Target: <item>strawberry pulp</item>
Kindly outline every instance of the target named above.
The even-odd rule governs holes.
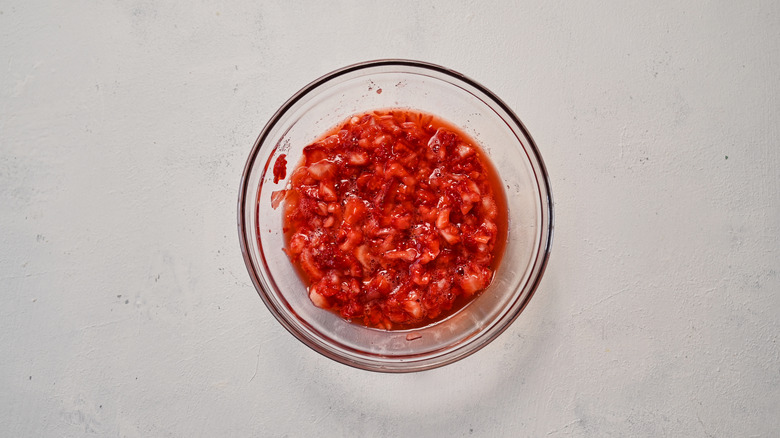
[[[346,319],[372,327],[388,329],[419,327],[443,318],[460,309],[491,283],[506,239],[506,211],[502,188],[493,168],[473,141],[454,127],[428,114],[404,110],[389,110],[354,116],[319,140],[305,147],[301,163],[291,174],[288,189],[272,194],[274,208],[285,201],[283,222],[287,245],[285,252],[307,280],[309,297],[316,306],[336,312]]]

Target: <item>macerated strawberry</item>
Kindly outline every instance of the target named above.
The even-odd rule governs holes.
[[[413,220],[413,216],[408,213],[403,213],[405,214],[393,215],[391,224],[397,229],[400,230],[405,230],[411,227]]]
[[[326,160],[322,160],[307,167],[309,173],[313,178],[317,180],[332,179],[335,175],[337,170],[337,166],[333,163]]]
[[[393,116],[394,115],[385,115],[378,117],[377,123],[383,130],[385,132],[395,135],[399,135],[401,132],[401,128],[397,124]]]
[[[344,207],[344,222],[350,225],[356,225],[366,215],[367,209],[362,200],[356,197],[351,197],[346,200]]]
[[[482,212],[485,218],[493,220],[498,216],[498,212],[497,205],[495,201],[492,196],[485,196],[482,200]]]
[[[472,155],[476,153],[475,152],[473,148],[463,143],[459,143],[456,149],[457,154],[462,158],[464,158]]]
[[[284,199],[287,193],[287,190],[278,190],[280,191],[275,191],[271,193],[271,204],[273,209],[279,208],[278,207]]]
[[[289,241],[289,251],[294,255],[300,255],[306,246],[308,239],[306,233],[302,232],[297,232],[293,234]]]
[[[346,305],[342,307],[340,312],[343,317],[348,319],[357,318],[363,317],[365,313],[365,306],[357,300],[349,300]]]
[[[323,295],[317,291],[317,286],[313,286],[309,288],[309,297],[313,304],[318,307],[326,309],[330,307],[327,299]]]
[[[368,156],[365,152],[361,151],[353,151],[346,154],[347,156],[347,162],[352,165],[357,166],[362,166],[368,164],[369,160]]]
[[[474,263],[469,263],[462,268],[462,274],[457,275],[457,281],[459,285],[467,295],[471,295],[476,292],[485,288],[489,284],[492,279],[492,272],[487,268]]]
[[[315,143],[304,148],[303,153],[304,151],[305,162],[307,166],[317,162],[321,161],[327,157],[328,153],[321,143]],[[305,168],[302,169],[306,170]]]
[[[352,117],[335,131],[304,148],[302,163],[291,173],[288,189],[272,193],[274,207],[284,200],[284,229],[288,239],[287,254],[309,280],[309,297],[316,306],[334,311],[343,317],[372,327],[390,329],[423,325],[445,316],[466,303],[489,285],[492,280],[499,231],[496,195],[501,190],[474,142],[429,115],[408,111],[379,111]]]
[[[336,147],[340,144],[340,140],[341,140],[338,134],[334,134],[324,138],[320,143],[321,144],[326,148],[328,149],[332,149]]]
[[[318,265],[314,260],[311,250],[305,247],[301,252],[299,258],[301,266],[304,271],[311,279],[315,281],[322,278],[323,274]]]
[[[355,249],[354,254],[355,257],[359,262],[365,269],[370,269],[373,265],[374,261],[373,256],[370,251],[367,245],[361,245]]]
[[[406,312],[414,319],[420,319],[423,315],[423,310],[418,297],[417,299],[416,294],[413,298],[411,297],[404,302],[403,307]]]
[[[410,248],[405,250],[395,250],[389,251],[385,254],[385,258],[392,260],[402,260],[410,262],[416,259],[420,254],[414,249]]]
[[[331,181],[321,181],[319,187],[319,194],[321,199],[328,201],[334,201],[338,200],[335,187]]]
[[[363,233],[358,229],[354,229],[350,227],[346,227],[346,238],[343,243],[339,246],[339,250],[346,252],[350,251],[363,241]]]

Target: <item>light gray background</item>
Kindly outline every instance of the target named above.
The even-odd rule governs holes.
[[[0,435],[5,436],[513,436],[629,436],[770,437],[780,431],[780,241],[780,5],[777,1],[451,2],[233,2],[129,0],[125,1],[0,1]],[[556,233],[549,268],[533,301],[510,329],[479,353],[446,368],[410,375],[381,375],[349,368],[317,355],[284,331],[262,304],[250,282],[239,251],[235,208],[240,175],[252,143],[271,114],[293,93],[312,79],[347,64],[381,57],[405,57],[442,64],[478,80],[502,97],[526,124],[539,145],[551,175],[556,211]]]

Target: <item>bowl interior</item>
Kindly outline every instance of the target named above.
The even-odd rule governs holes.
[[[550,195],[543,164],[530,137],[514,115],[487,90],[461,76],[438,67],[415,63],[386,62],[360,65],[335,72],[314,82],[290,99],[272,119],[261,134],[249,158],[242,183],[239,224],[244,253],[250,273],[260,295],[279,321],[299,339],[322,354],[353,366],[380,371],[415,371],[449,363],[475,351],[497,336],[520,312],[533,292],[545,265],[550,242],[552,213]],[[282,208],[271,208],[271,193],[286,188],[287,178],[274,184],[272,170],[278,155],[287,154],[288,177],[302,156],[302,149],[354,114],[389,108],[413,109],[436,115],[459,127],[476,141],[492,162],[502,181],[508,213],[507,243],[502,261],[489,288],[461,311],[438,323],[412,330],[386,331],[353,324],[328,311],[316,307],[310,302],[305,285],[283,251]]]

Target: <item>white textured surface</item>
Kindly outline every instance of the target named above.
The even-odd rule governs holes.
[[[780,6],[776,1],[549,2],[498,5],[490,2],[229,2],[129,0],[128,1],[0,1],[0,436],[436,436],[778,436],[780,413]],[[556,233],[550,266],[536,296],[518,321],[494,343],[470,358],[442,369],[411,375],[382,375],[355,370],[325,359],[302,345],[276,323],[251,286],[240,254],[235,223],[237,188],[246,155],[264,123],[285,99],[313,78],[346,64],[380,57],[405,57],[439,63],[471,76],[496,92],[515,110],[537,140],[550,172],[556,204]]]

